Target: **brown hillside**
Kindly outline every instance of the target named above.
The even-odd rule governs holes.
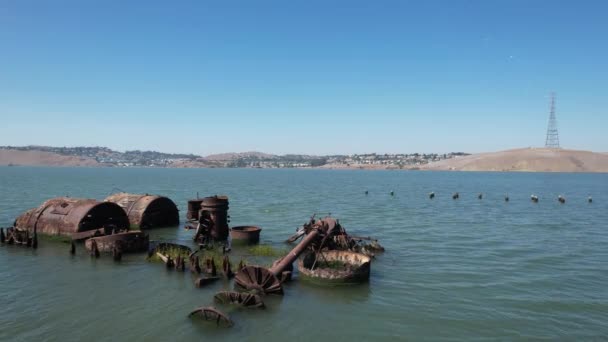
[[[444,170],[467,171],[516,171],[539,172],[608,172],[608,155],[604,153],[599,153],[587,151],[582,151],[558,149],[534,148],[528,148],[526,149],[519,149],[489,153],[483,153],[431,163],[422,167],[423,170]]]
[[[72,156],[66,156],[48,152],[38,151],[3,150],[0,150],[0,165],[6,166],[7,165],[38,166],[103,166],[94,159]]]

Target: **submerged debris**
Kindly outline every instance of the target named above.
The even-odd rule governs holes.
[[[112,252],[113,257],[114,261],[121,261],[122,257],[122,243],[119,239],[118,241],[116,241],[113,247]]]
[[[171,256],[162,254],[161,252],[156,252],[156,256],[157,256],[164,262],[167,269],[171,269],[175,267],[175,263]]]
[[[200,203],[200,210],[196,216],[196,221],[198,221],[196,233],[194,237],[194,240],[200,243],[205,244],[211,241],[224,241],[228,238],[229,232],[228,222],[229,222],[228,216],[229,202],[227,196],[215,196],[203,198]]]
[[[213,277],[217,276],[217,271],[214,258],[212,256],[211,258],[207,258],[205,263],[206,267],[204,270],[204,272],[213,276]]]
[[[103,201],[114,203],[122,207],[125,212],[128,216],[129,220],[131,226],[141,229],[147,229],[151,228],[177,226],[179,223],[179,213],[177,207],[173,201],[166,197],[154,195],[142,194],[116,193],[108,197]]]
[[[15,245],[27,247],[31,247],[35,249],[38,247],[37,233],[34,231],[33,237],[31,237],[28,230],[15,228],[16,227],[10,227],[5,229],[0,227],[0,243],[5,243],[11,245]]]
[[[121,207],[114,203],[106,202],[102,202],[92,199],[81,199],[65,197],[60,197],[48,200],[38,207],[29,210],[17,218],[15,222],[15,227],[21,229],[30,231],[32,234],[36,229],[38,233],[50,235],[63,235],[70,236],[74,233],[96,230],[103,227],[110,231],[115,228],[120,229],[127,229],[129,226],[129,220],[127,215]]]
[[[262,294],[274,294],[283,295],[283,289],[280,281],[275,274],[268,269],[258,266],[245,266],[235,275],[235,286],[244,290],[251,291]],[[277,272],[278,275],[281,272]]]
[[[181,263],[185,262],[185,258],[192,253],[191,248],[183,245],[171,243],[161,242],[151,242],[148,251],[148,261],[160,261],[164,263],[168,266],[174,267],[178,269],[182,269],[182,266],[177,263],[179,257]],[[167,259],[170,258],[172,262],[170,265],[167,265]],[[185,270],[185,265],[183,267]]]
[[[229,259],[228,256],[224,256],[223,260],[222,271],[225,277],[228,279],[232,278],[234,275],[234,274],[231,268],[231,264]]]
[[[349,250],[355,252],[359,252],[371,256],[379,252],[383,252],[384,248],[379,244],[377,240],[370,237],[359,237],[349,235],[336,219],[329,217],[319,220],[315,220],[314,215],[309,222],[300,227],[294,235],[286,241],[291,242],[297,241],[300,237],[315,229],[325,226],[328,228],[323,228],[329,233],[322,233],[308,248],[311,252],[316,252],[322,249],[333,250]]]
[[[220,279],[219,277],[215,276],[208,277],[206,276],[202,276],[204,277],[200,277],[196,280],[195,281],[195,285],[198,289],[199,288],[203,287]]]
[[[149,238],[148,234],[138,231],[130,231],[126,232],[123,232],[107,235],[93,237],[85,241],[85,245],[87,249],[91,250],[93,241],[94,241],[97,248],[100,252],[109,253],[114,253],[115,248],[120,248],[121,253],[129,253],[142,252],[148,250],[149,246]]]
[[[305,279],[333,283],[340,283],[345,284],[363,282],[369,280],[370,272],[371,258],[363,254],[347,251],[325,251],[318,253],[309,253],[298,260],[298,268],[301,276]]]
[[[329,217],[316,221],[313,216],[308,224],[305,224],[298,232],[295,238],[289,239],[293,241],[306,234],[306,237],[286,255],[280,259],[276,261],[270,269],[258,266],[246,266],[239,271],[235,278],[235,285],[240,288],[261,293],[269,293],[282,294],[283,292],[281,281],[290,278],[290,270],[293,266],[293,262],[303,253],[307,250],[312,251],[320,251],[322,248],[347,250],[357,245],[357,241],[347,235],[336,219]]]
[[[230,235],[233,244],[237,243],[244,244],[255,244],[259,243],[260,233],[262,229],[256,226],[238,226],[230,229]]]
[[[90,254],[92,257],[99,258],[100,254],[100,253],[97,246],[97,242],[95,240],[92,240],[91,244],[90,242]]]
[[[190,258],[190,271],[193,273],[198,274],[202,273],[202,269],[200,267],[199,258],[198,256],[194,256]]]
[[[214,299],[216,302],[224,304],[230,304],[253,308],[264,308],[265,306],[262,298],[258,295],[253,294],[249,293],[229,291],[222,291],[215,294]]]
[[[202,317],[205,321],[212,321],[216,322],[217,326],[221,326],[229,327],[233,326],[233,322],[228,316],[217,309],[213,307],[199,307],[193,311],[188,315],[189,317],[198,316]]]

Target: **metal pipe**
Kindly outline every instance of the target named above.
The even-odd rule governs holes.
[[[280,274],[300,256],[306,249],[317,237],[319,233],[318,229],[314,229],[295,247],[284,257],[275,265],[268,270],[276,276]]]

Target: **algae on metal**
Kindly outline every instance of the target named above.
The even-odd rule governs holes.
[[[270,245],[255,245],[257,246],[253,246],[248,249],[249,253],[255,256],[276,257],[281,257],[287,254],[288,252],[287,250],[283,249],[278,249]]]

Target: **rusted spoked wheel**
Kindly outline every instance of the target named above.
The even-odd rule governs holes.
[[[259,293],[272,294],[277,294],[282,295],[283,291],[281,283],[277,277],[266,268],[257,266],[246,266],[239,271],[235,277],[235,284],[240,288],[249,291],[254,291]]]

